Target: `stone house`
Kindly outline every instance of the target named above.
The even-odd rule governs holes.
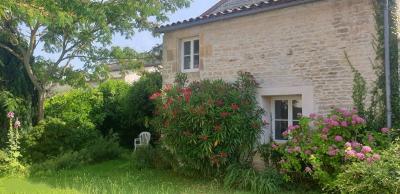
[[[312,113],[326,114],[334,106],[350,108],[352,104],[353,73],[345,56],[346,52],[354,67],[362,74],[370,87],[375,78],[375,73],[372,66],[372,61],[376,55],[373,46],[373,40],[376,33],[373,0],[222,0],[198,17],[160,27],[157,31],[164,34],[163,49],[162,73],[165,84],[173,82],[175,74],[179,72],[187,73],[190,80],[212,79],[235,80],[238,71],[246,71],[252,73],[260,85],[258,92],[259,102],[266,111],[265,119],[271,124],[265,130],[263,142],[268,141],[270,136],[276,141],[285,141],[281,134],[289,125],[296,124],[299,118],[298,113],[305,115]]]

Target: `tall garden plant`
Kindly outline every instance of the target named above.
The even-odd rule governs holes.
[[[224,172],[227,166],[233,163],[239,163],[243,164],[251,161],[255,143],[260,134],[263,123],[261,117],[263,111],[257,104],[255,96],[257,85],[252,75],[248,73],[240,72],[236,83],[228,83],[221,80],[193,82],[187,85],[185,75],[181,74],[177,76],[178,83],[174,85],[166,85],[162,91],[154,93],[150,98],[156,102],[155,123],[157,129],[160,129],[161,135],[161,141],[168,151],[172,153],[178,163],[175,167],[178,171],[191,174],[198,174],[198,173],[210,175]]]

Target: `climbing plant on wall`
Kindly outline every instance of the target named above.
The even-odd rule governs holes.
[[[376,74],[376,79],[371,90],[368,91],[366,87],[366,81],[358,71],[354,67],[349,60],[348,61],[354,74],[353,85],[353,99],[355,107],[358,109],[361,115],[367,118],[368,126],[371,129],[378,129],[386,126],[386,96],[384,60],[384,17],[383,13],[384,7],[384,0],[374,1],[376,28],[376,34],[373,45],[376,52],[376,57],[373,63],[373,67]],[[390,61],[391,85],[392,113],[393,127],[400,128],[400,97],[399,74],[398,41],[397,39],[398,29],[397,5],[395,0],[389,0],[389,9],[390,17],[389,15],[390,31]],[[370,93],[370,99],[369,106],[365,107],[365,101],[366,99],[365,94],[369,92]],[[345,54],[345,55],[348,60],[347,54]]]

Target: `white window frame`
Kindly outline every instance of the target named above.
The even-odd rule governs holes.
[[[199,71],[200,63],[200,42],[198,37],[194,37],[192,38],[182,39],[181,42],[181,71],[185,73],[190,72],[195,72]],[[191,42],[191,51],[190,56],[191,58],[190,69],[184,69],[184,60],[185,56],[184,51],[184,43],[187,42]],[[198,68],[194,68],[194,41],[195,41],[198,40],[199,42],[199,54],[198,52],[199,58],[199,66]]]
[[[277,120],[275,117],[275,102],[278,101],[288,101],[288,126],[293,125],[293,121],[300,121],[298,120],[293,120],[293,101],[295,100],[303,102],[302,101],[302,97],[300,96],[279,96],[275,97],[272,97],[271,100],[271,105],[272,123],[271,121],[272,127],[272,133],[273,141],[279,143],[285,143],[289,140],[277,139],[274,138],[276,137],[275,134],[276,133],[275,126],[275,121]],[[304,112],[304,108],[302,105],[302,113]],[[283,121],[286,119],[277,119]]]

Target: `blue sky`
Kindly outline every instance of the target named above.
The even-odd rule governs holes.
[[[152,36],[151,32],[139,32],[131,40],[127,40],[124,38],[118,36],[113,39],[113,45],[110,46],[116,46],[131,47],[139,51],[147,51],[157,44],[163,43],[161,37],[157,38]],[[220,0],[194,0],[190,7],[183,9],[179,10],[175,13],[169,15],[170,21],[165,23],[169,23],[183,20],[198,16],[208,9]]]
[[[136,50],[141,52],[150,50],[154,46],[158,44],[162,43],[162,37],[153,37],[151,32],[143,31],[145,32],[138,32],[134,37],[130,39],[126,39],[123,37],[116,35],[113,39],[113,43],[108,46],[113,46],[130,47]],[[169,21],[164,23],[167,24],[173,22],[180,21],[194,17],[196,17],[200,15],[220,0],[194,0],[188,8],[181,9],[174,13],[168,15]],[[39,45],[37,50],[35,51],[35,55],[43,56],[46,58],[54,59],[58,58],[59,54],[52,54],[46,53],[41,50],[42,45]],[[81,62],[76,59],[72,61],[73,66],[80,68]]]

